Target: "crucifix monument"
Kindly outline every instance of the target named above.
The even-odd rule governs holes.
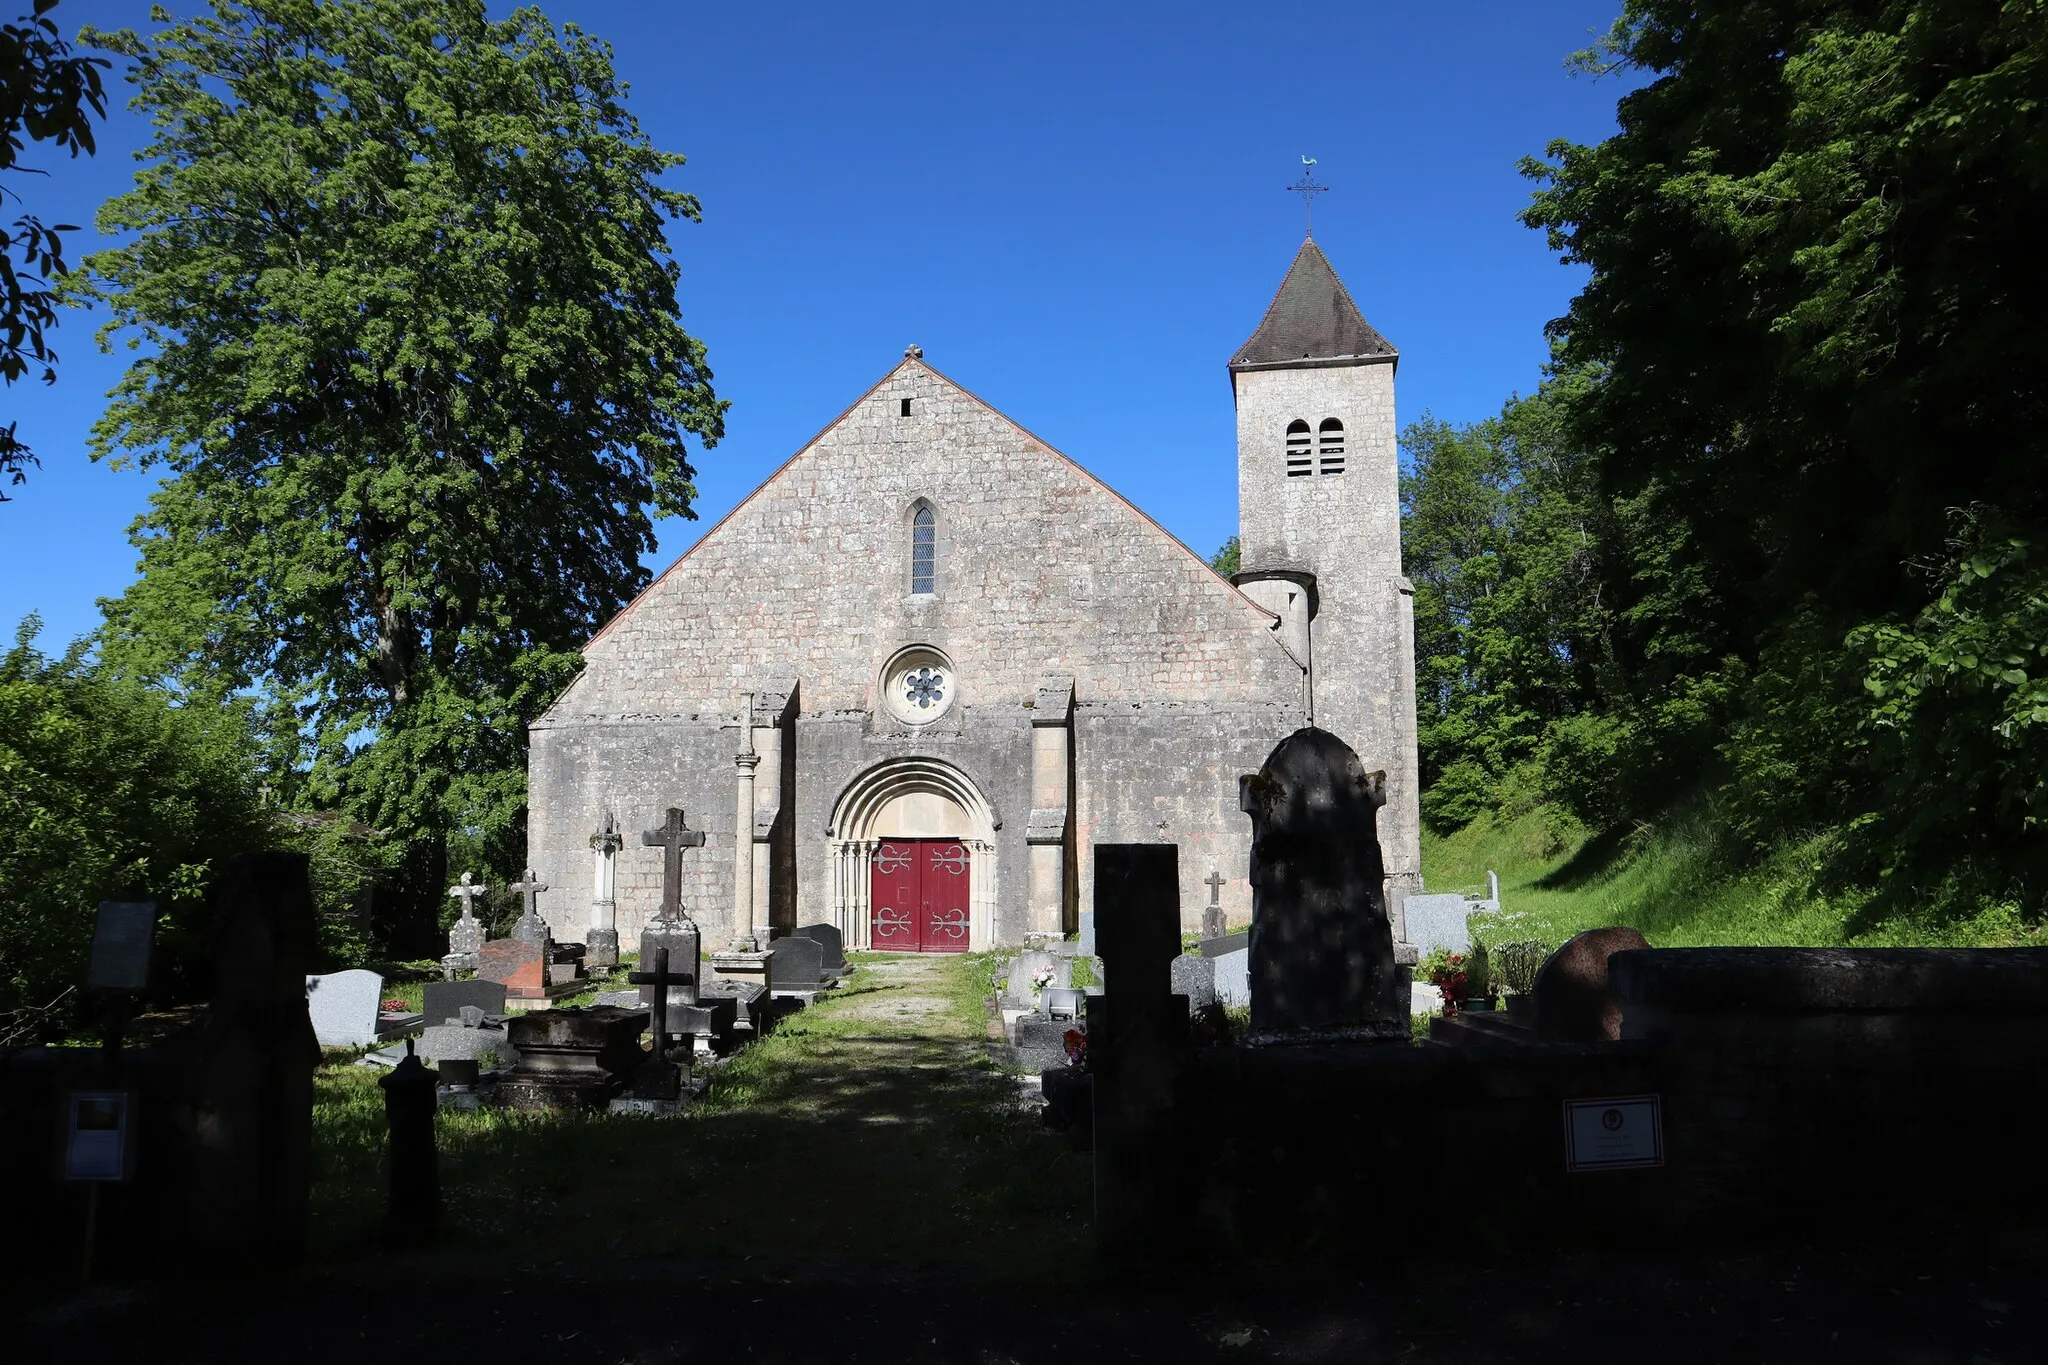
[[[700,963],[700,933],[681,901],[682,854],[705,843],[705,832],[688,829],[684,810],[670,806],[660,827],[642,833],[643,846],[663,848],[662,896],[658,916],[643,929],[640,942],[640,961],[643,966],[658,962],[667,979],[660,987],[641,981],[639,973],[628,980],[641,987],[641,1002],[663,1011],[655,1017],[658,1037],[668,1007],[697,1004]],[[676,963],[675,973],[668,974],[667,963]]]
[[[545,947],[552,939],[545,921],[537,914],[537,898],[539,893],[549,890],[548,884],[539,881],[530,867],[522,880],[510,883],[508,889],[517,891],[523,898],[523,911],[512,932],[513,938]]]
[[[1213,865],[1210,875],[1205,880],[1211,891],[1210,901],[1203,911],[1202,934],[1204,938],[1220,938],[1226,934],[1225,915],[1220,904],[1220,890],[1226,881]]]
[[[473,911],[474,900],[488,892],[488,885],[473,882],[473,873],[463,872],[456,886],[450,888],[448,894],[461,902],[460,916],[450,930],[449,952],[442,960],[445,980],[453,980],[458,971],[476,971],[480,962],[480,953],[486,932],[481,922],[475,918]]]

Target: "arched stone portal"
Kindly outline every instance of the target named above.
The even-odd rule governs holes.
[[[956,838],[970,853],[969,952],[992,947],[997,881],[995,832],[1000,822],[976,785],[953,765],[931,758],[904,758],[881,763],[857,776],[840,795],[826,830],[832,854],[832,903],[834,917],[848,947],[867,948],[871,943],[871,893],[874,850],[883,839]]]

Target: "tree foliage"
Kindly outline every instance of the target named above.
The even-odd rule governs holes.
[[[1456,828],[1496,805],[1506,775],[1532,758],[1556,726],[1598,707],[1609,625],[1597,568],[1603,537],[1591,466],[1562,425],[1567,405],[1589,382],[1583,375],[1559,375],[1530,398],[1511,400],[1497,418],[1460,428],[1427,416],[1407,428],[1401,439],[1407,468],[1401,484],[1405,570],[1414,585],[1418,715],[1426,820],[1439,829]]]
[[[0,27],[0,172],[21,171],[18,161],[28,142],[46,142],[74,157],[95,151],[92,120],[105,115],[104,59],[74,55],[50,15],[59,0],[35,0],[32,12]],[[39,365],[44,383],[54,382],[57,357],[46,336],[56,319],[56,297],[50,281],[65,272],[60,233],[76,230],[69,224],[45,225],[37,215],[27,212],[0,229],[0,379],[10,386]],[[17,436],[17,422],[0,427],[0,478],[19,485],[36,457]],[[0,182],[0,201],[22,199],[6,182]]]
[[[1570,404],[1573,439],[1593,457],[1615,538],[1603,561],[1615,663],[1607,772],[1660,773],[1665,791],[1717,786],[1727,826],[1755,848],[1808,831],[1837,829],[1840,874],[1886,881],[1903,904],[1960,884],[2039,907],[2048,896],[2040,855],[2040,572],[2034,549],[2048,532],[2048,382],[2036,320],[2048,310],[2048,262],[2037,246],[2048,202],[2048,10],[2036,2],[1982,5],[1956,0],[1628,0],[1614,29],[1585,64],[1629,67],[1643,83],[1619,99],[1617,134],[1594,146],[1553,143],[1526,219],[1591,276],[1555,330],[1564,364],[1600,373]],[[1621,801],[1640,816],[1655,803],[1640,789]]]
[[[189,991],[206,930],[204,906],[211,873],[230,853],[277,846],[278,836],[261,807],[246,716],[240,707],[174,706],[165,694],[93,664],[82,642],[54,659],[34,648],[40,622],[31,615],[0,659],[0,946],[0,1014],[65,998],[48,1023],[58,1031],[77,1015],[96,906],[100,899],[155,899],[161,908],[156,986],[172,998]]]
[[[667,222],[698,217],[697,201],[663,183],[683,158],[651,146],[628,111],[605,44],[525,8],[494,22],[478,0],[216,0],[209,16],[89,38],[133,62],[134,106],[156,130],[133,189],[105,205],[98,226],[127,244],[85,260],[77,297],[109,310],[101,344],[123,337],[141,346],[92,436],[95,457],[165,466],[172,475],[133,528],[142,578],[107,608],[109,661],[201,700],[256,694],[273,765],[297,803],[339,808],[413,842],[420,907],[437,904],[447,832],[478,831],[510,848],[523,838],[525,726],[574,672],[577,646],[645,584],[653,513],[691,516],[690,440],[715,441],[723,420],[701,344],[681,326]]]

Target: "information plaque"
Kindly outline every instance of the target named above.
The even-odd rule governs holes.
[[[91,989],[141,991],[147,988],[157,909],[155,902],[131,902],[101,901],[97,915],[87,983]]]
[[[1569,1099],[1564,1102],[1567,1171],[1578,1172],[1663,1166],[1660,1097],[1653,1094],[1617,1097]]]
[[[66,1180],[108,1182],[128,1179],[132,1146],[132,1095],[125,1091],[79,1091],[70,1093],[63,1175]]]

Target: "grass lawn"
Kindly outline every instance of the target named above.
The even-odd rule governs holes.
[[[886,1266],[994,1279],[1059,1277],[1084,1264],[1090,1190],[1088,1158],[1071,1153],[1016,1102],[1018,1084],[986,1062],[983,1007],[991,966],[987,956],[912,959],[850,953],[857,971],[824,1001],[787,1019],[774,1034],[715,1071],[706,1100],[678,1119],[444,1111],[437,1118],[448,1248],[527,1262],[614,1254],[682,1257],[820,1273]],[[385,1186],[381,1071],[337,1061],[319,1071],[315,1119],[314,1240],[319,1253],[339,1256],[375,1245]]]
[[[1816,846],[1791,846],[1753,868],[1734,870],[1720,857],[1704,825],[1681,818],[1629,838],[1553,840],[1540,810],[1513,821],[1481,820],[1449,837],[1425,834],[1422,849],[1425,884],[1430,892],[1484,892],[1488,868],[1500,877],[1502,914],[1475,917],[1471,924],[1483,943],[1534,937],[1554,946],[1582,929],[1622,924],[1638,928],[1655,946],[2038,946],[2048,942],[2042,926],[2026,924],[2010,906],[1989,906],[1971,919],[1955,922],[1859,922],[1864,895],[1827,895],[1812,887]]]

